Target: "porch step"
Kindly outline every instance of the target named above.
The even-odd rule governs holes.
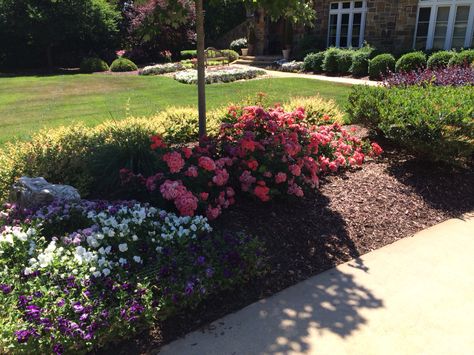
[[[254,66],[264,68],[270,66],[275,62],[283,58],[280,56],[242,56],[234,63],[238,64]]]

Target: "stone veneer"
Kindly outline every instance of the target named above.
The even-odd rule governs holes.
[[[418,4],[418,0],[367,0],[367,6],[368,8],[365,27],[365,33],[364,37],[367,42],[380,50],[395,52],[402,52],[412,48],[416,24],[416,20]],[[329,12],[330,3],[335,1],[323,0],[315,0],[315,7],[317,14],[317,20],[313,31],[320,38],[323,45],[327,44]]]

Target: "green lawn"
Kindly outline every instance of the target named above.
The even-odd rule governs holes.
[[[88,125],[95,125],[110,118],[119,119],[129,115],[141,116],[153,114],[169,106],[183,106],[196,105],[197,97],[197,86],[182,84],[168,77],[144,77],[138,76],[93,74],[91,75],[67,75],[6,77],[0,78],[0,144],[15,138],[25,139],[40,128],[64,125],[80,121]],[[271,102],[283,102],[293,96],[310,96],[318,93],[327,98],[334,98],[342,107],[346,102],[350,86],[308,79],[290,78],[274,78],[207,86],[207,103],[209,109],[226,105],[231,102],[237,102],[247,97],[254,97],[259,92],[265,92]]]

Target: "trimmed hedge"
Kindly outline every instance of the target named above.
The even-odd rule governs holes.
[[[398,72],[409,72],[415,70],[421,69],[426,67],[427,60],[425,54],[422,51],[412,52],[401,56],[397,61],[394,69]]]
[[[469,65],[473,63],[474,61],[474,49],[469,49],[471,50],[465,50],[456,54],[449,62],[450,67],[451,66],[456,65]]]
[[[182,59],[192,59],[197,57],[197,50],[182,50],[180,53]]]
[[[328,73],[331,74],[337,74],[339,71],[339,65],[338,61],[339,55],[342,50],[338,48],[332,48],[326,49],[323,64],[323,70]]]
[[[353,56],[354,51],[350,50],[343,50],[337,55],[338,69],[338,73],[341,74],[346,74],[350,72],[350,67],[351,69]]]
[[[434,161],[443,161],[450,164],[463,164],[473,160],[474,154],[474,93],[473,87],[430,86],[426,87],[412,86],[405,88],[393,88],[358,86],[354,86],[349,98],[347,111],[352,122],[357,123],[362,123],[382,133],[388,138],[396,142],[422,159]]]
[[[134,71],[138,70],[138,68],[135,63],[134,64],[131,60],[124,58],[117,58],[117,59],[113,61],[109,69],[113,72],[127,72]]]
[[[304,59],[303,68],[304,71],[311,72],[315,72],[317,73],[322,72],[323,68],[323,64],[325,56],[325,52],[323,51],[321,52],[308,54]]]
[[[84,73],[102,72],[107,71],[109,70],[109,66],[106,62],[99,58],[84,58],[81,63],[80,66],[80,71]]]
[[[369,60],[370,56],[370,52],[361,51],[357,51],[353,54],[352,59],[352,64],[350,70],[350,71],[354,76],[359,77],[365,76],[368,75]]]
[[[395,70],[395,64],[396,62],[394,56],[391,54],[386,53],[378,55],[369,61],[369,66],[368,70],[370,79],[376,80],[380,79],[389,72]]]
[[[429,58],[427,62],[427,67],[431,69],[444,68],[448,66],[451,59],[455,56],[456,56],[456,52],[452,51],[440,51],[432,54]]]

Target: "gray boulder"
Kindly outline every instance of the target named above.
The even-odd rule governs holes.
[[[81,199],[79,192],[73,186],[51,184],[41,177],[33,178],[25,177],[21,177],[12,187],[10,195],[10,200],[20,205],[21,207],[28,208],[36,207],[49,204],[54,200],[77,201]]]

